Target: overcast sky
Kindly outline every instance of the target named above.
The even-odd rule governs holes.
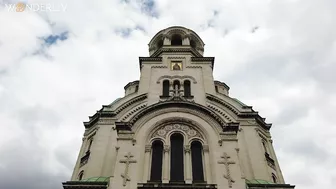
[[[297,189],[335,189],[336,173],[336,118],[335,114],[336,104],[336,0],[328,0],[175,0],[142,1],[102,0],[30,0],[24,2],[33,3],[54,3],[56,9],[62,5],[66,5],[66,11],[54,12],[33,11],[15,12],[8,11],[8,4],[18,2],[13,0],[0,0],[0,189],[60,189],[63,181],[69,180],[78,154],[84,129],[83,123],[99,109],[124,94],[123,88],[128,82],[139,79],[138,56],[148,56],[148,42],[159,30],[175,25],[181,25],[191,29],[198,33],[205,43],[205,56],[215,56],[214,77],[230,86],[230,96],[237,98],[257,111],[273,125],[271,130],[275,148],[286,182],[295,185]]]

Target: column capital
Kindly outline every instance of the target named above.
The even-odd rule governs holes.
[[[164,152],[169,152],[170,150],[170,146],[168,145],[164,145]]]
[[[151,150],[151,145],[145,145],[145,152],[150,152]]]
[[[186,145],[185,144],[184,149],[186,153],[190,153],[191,149],[190,145]]]

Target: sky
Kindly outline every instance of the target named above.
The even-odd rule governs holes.
[[[19,1],[11,0],[0,0],[0,189],[62,189],[61,183],[70,179],[81,143],[84,130],[83,122],[105,105],[124,95],[123,87],[129,82],[139,79],[138,56],[148,56],[148,43],[157,32],[167,27],[178,25],[193,29],[205,42],[205,56],[215,56],[214,77],[230,86],[230,95],[251,106],[268,122],[273,124],[271,131],[277,156],[286,182],[295,185],[297,189],[331,189],[335,187],[336,175],[336,118],[334,114],[336,107],[336,21],[335,0],[199,0],[70,0],[25,0],[29,4],[53,4],[53,11],[36,10],[26,10],[22,12],[9,11],[8,6]]]

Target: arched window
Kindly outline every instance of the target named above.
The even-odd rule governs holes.
[[[164,80],[163,83],[163,91],[162,95],[165,97],[169,96],[169,81],[168,80]]]
[[[184,96],[188,96],[187,97],[191,96],[191,92],[190,81],[189,80],[185,80],[184,83]]]
[[[180,87],[180,82],[177,80],[176,80],[173,82],[174,90],[178,89],[179,91]]]
[[[202,157],[202,145],[199,141],[195,141],[191,143],[191,150],[192,166],[192,170],[193,182],[203,182],[204,180],[203,162]]]
[[[150,180],[153,181],[161,181],[162,175],[162,167],[163,149],[163,143],[160,141],[154,141],[152,145],[152,154],[151,169],[151,173]]]
[[[182,39],[181,35],[175,34],[174,36],[173,34],[171,41],[171,45],[176,46],[181,46],[182,44]]]
[[[215,90],[218,94],[218,86],[215,86]]]
[[[277,183],[277,176],[276,178],[275,174],[272,173],[272,177],[273,183]]]
[[[78,176],[78,179],[79,181],[83,179],[84,171],[81,171]]]
[[[171,136],[171,159],[170,176],[170,180],[174,182],[175,181],[184,181],[184,161],[183,140],[184,140],[182,135],[177,133],[176,133]]]

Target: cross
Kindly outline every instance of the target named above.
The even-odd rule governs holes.
[[[230,174],[230,172],[229,165],[231,164],[235,164],[235,162],[227,160],[231,157],[227,155],[228,154],[224,152],[222,156],[220,157],[224,159],[222,160],[217,162],[220,164],[224,164],[226,169],[226,176],[224,173],[224,179],[225,177],[228,181],[228,184],[231,189],[232,187],[232,183],[236,182],[232,179],[232,178]]]
[[[127,181],[130,181],[131,180],[129,176],[128,177],[128,172],[130,164],[132,163],[136,163],[136,160],[131,160],[131,159],[133,156],[129,151],[128,154],[123,157],[126,157],[126,159],[122,160],[120,160],[120,163],[125,163],[126,165],[125,170],[123,174],[121,174],[121,176],[123,179],[123,186],[126,186]]]

